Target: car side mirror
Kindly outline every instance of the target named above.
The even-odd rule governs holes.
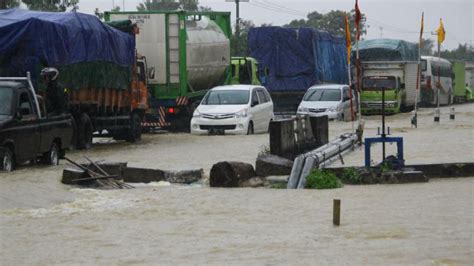
[[[17,111],[15,117],[19,120],[23,119],[22,118],[22,116],[21,111]]]
[[[251,106],[252,107],[259,105],[258,104],[258,100],[256,101],[252,101]]]
[[[346,97],[342,100],[344,100],[344,102],[350,100],[350,97]]]

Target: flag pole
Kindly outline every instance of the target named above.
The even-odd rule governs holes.
[[[420,70],[421,62],[421,56],[422,38],[424,26],[424,12],[422,12],[421,22],[421,26],[419,42],[418,53],[418,60],[417,75],[417,79],[415,95],[415,99],[414,116],[412,119],[411,123],[417,128],[417,118],[418,100],[418,96],[420,92],[420,84],[421,68]]]
[[[361,81],[360,79],[361,73],[360,69],[361,67],[359,55],[359,47],[360,31],[359,24],[362,18],[362,15],[359,8],[358,4],[358,0],[356,0],[355,7],[355,13],[356,35],[356,72],[357,92],[357,96],[358,114],[359,126],[361,126],[361,105],[360,101],[361,87]]]
[[[350,60],[351,52],[351,46],[352,48],[350,33],[350,27],[348,18],[347,13],[346,13],[344,17],[345,23],[346,44],[347,55],[347,59],[348,79],[349,90],[350,104],[351,120],[352,132],[355,132],[354,127],[354,122],[355,116],[354,114],[353,103],[352,85],[351,78]]]

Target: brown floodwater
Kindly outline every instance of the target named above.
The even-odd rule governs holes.
[[[205,185],[159,187],[154,184],[141,186],[137,189],[107,191],[75,188],[59,183],[64,161],[59,167],[25,166],[12,173],[0,173],[0,265],[40,264],[321,264],[401,264],[474,265],[474,182],[472,178],[433,179],[428,183],[397,185],[346,186],[340,189],[319,191],[309,190],[243,189],[212,189]],[[87,156],[95,160],[126,161],[132,166],[152,167],[175,170],[202,168],[207,174],[214,163],[224,160],[242,161],[254,164],[258,153],[268,148],[268,134],[249,136],[192,136],[188,134],[159,134],[144,136],[144,140],[137,145],[100,138],[92,150],[71,152],[67,155],[75,161]],[[419,125],[417,129],[410,127],[411,114],[401,114],[388,117],[387,124],[391,127],[392,135],[404,137],[405,157],[407,164],[473,161],[474,104],[455,106],[458,111],[455,121],[449,121],[447,108],[443,108],[440,124],[433,123],[433,109],[421,109],[419,116]],[[332,226],[332,201],[335,197],[342,200],[341,227]],[[358,148],[344,155],[345,165],[363,165],[363,151]],[[375,137],[381,116],[366,117],[366,137]],[[351,130],[351,123],[330,122],[330,138]],[[380,156],[380,145],[374,145],[373,150],[375,163]],[[397,152],[389,144],[388,152]],[[341,165],[337,160],[333,165]]]

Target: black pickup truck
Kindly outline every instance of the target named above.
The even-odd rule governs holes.
[[[15,169],[15,165],[29,161],[36,162],[39,158],[44,164],[57,165],[60,159],[65,153],[65,149],[70,147],[73,134],[73,122],[70,114],[45,114],[45,108],[40,96],[35,95],[29,76],[25,78],[11,78],[10,82],[7,78],[0,78],[0,170],[11,171]]]

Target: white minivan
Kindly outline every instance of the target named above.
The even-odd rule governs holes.
[[[297,114],[313,116],[320,116],[327,115],[329,119],[335,119],[345,121],[351,121],[351,111],[349,87],[348,85],[332,85],[326,84],[324,85],[319,85],[310,87],[305,94],[302,101],[298,107]],[[355,115],[357,111],[357,106],[355,92],[353,89],[352,98],[352,109]]]
[[[274,117],[273,108],[273,103],[267,90],[263,86],[249,85],[227,85],[213,88],[206,93],[201,102],[194,112],[190,126],[192,134],[248,134],[268,132],[269,124]]]

